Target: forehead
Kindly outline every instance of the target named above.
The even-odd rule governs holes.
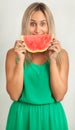
[[[38,10],[40,11],[35,11],[31,14],[31,18],[29,19],[33,20],[32,19],[36,21],[42,20],[46,20],[46,16],[45,15],[42,11]]]

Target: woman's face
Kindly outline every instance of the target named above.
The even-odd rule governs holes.
[[[41,12],[43,11],[35,11],[37,12],[33,12],[30,19],[29,24],[29,33],[33,35],[39,34],[38,35],[44,34],[48,34],[48,25],[45,15]]]

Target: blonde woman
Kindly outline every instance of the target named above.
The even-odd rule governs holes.
[[[38,35],[53,34],[55,39],[52,42],[49,47],[47,51],[44,52],[32,53],[26,51],[23,41],[19,40],[16,40],[14,47],[7,52],[6,61],[6,85],[7,91],[13,101],[9,111],[6,127],[6,130],[68,130],[67,120],[66,117],[61,101],[64,97],[67,91],[68,87],[68,79],[69,63],[68,56],[67,52],[63,49],[62,48],[60,42],[56,39],[55,32],[55,27],[53,18],[52,14],[50,10],[44,3],[40,3],[36,2],[37,3],[32,3],[25,11],[22,22],[22,35]]]

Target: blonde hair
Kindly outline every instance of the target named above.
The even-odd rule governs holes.
[[[48,33],[50,34],[50,33],[54,35],[55,38],[55,26],[53,16],[50,10],[47,5],[46,5],[43,3],[36,2],[34,3],[33,3],[25,10],[22,21],[22,27],[21,34],[24,35],[29,34],[28,26],[29,24],[30,18],[33,12],[40,11],[38,10],[42,11],[45,16],[47,20],[49,31]]]
[[[45,16],[47,21],[48,27],[48,32],[49,34],[53,34],[54,38],[55,36],[55,26],[53,16],[50,10],[47,5],[43,4],[45,3],[36,2],[34,3],[33,3],[25,10],[22,21],[22,26],[21,35],[25,35],[29,34],[29,28],[28,30],[30,20],[32,13],[41,10],[39,11],[43,11],[42,12]],[[27,64],[30,63],[32,56],[32,54],[28,52],[26,54],[26,60],[25,60]]]

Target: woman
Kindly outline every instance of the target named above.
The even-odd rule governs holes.
[[[67,91],[68,85],[68,74],[69,66],[68,55],[66,51],[61,47],[60,42],[56,39],[55,32],[54,22],[52,14],[48,7],[43,3],[39,3],[37,2],[32,4],[26,9],[26,10],[23,16],[22,25],[22,35],[38,35],[53,34],[54,38],[47,51],[40,53],[41,52],[35,53],[31,53],[26,51],[23,41],[19,40],[16,41],[14,47],[7,52],[6,61],[6,71],[7,91],[13,101],[12,105],[11,105],[8,117],[6,128],[6,130],[58,130],[68,130],[68,127],[65,113],[63,108],[60,102],[64,97]]]

